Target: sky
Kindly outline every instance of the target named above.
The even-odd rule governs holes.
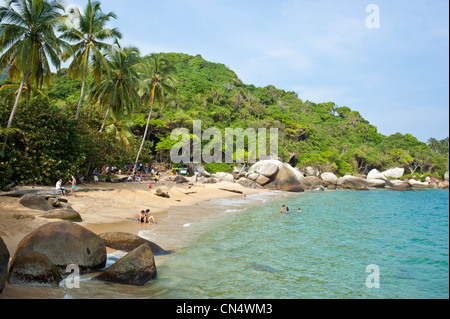
[[[106,12],[113,11],[119,17],[110,23],[110,27],[118,27],[123,34],[121,45],[138,47],[143,55],[158,52],[174,52],[195,55],[200,54],[206,60],[223,64],[233,70],[244,83],[262,87],[273,85],[279,89],[298,92],[299,98],[317,103],[330,102],[356,110],[383,134],[410,133],[425,143],[431,137],[442,139],[449,136],[449,0],[316,0],[166,0],[162,1],[144,0],[101,0],[102,10]],[[85,6],[88,0],[64,0],[67,5]]]

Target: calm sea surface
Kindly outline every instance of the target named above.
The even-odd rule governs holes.
[[[39,294],[52,298],[165,298],[175,299],[212,298],[266,299],[329,298],[350,299],[363,298],[449,298],[449,190],[428,190],[401,192],[382,190],[367,191],[333,191],[293,194],[278,192],[247,196],[245,200],[240,198],[215,200],[201,205],[199,209],[220,211],[215,217],[184,224],[180,232],[181,238],[186,238],[174,254],[164,257],[158,269],[158,279],[143,287],[135,287],[102,283],[88,278],[81,279],[81,289],[55,288],[39,288]],[[283,204],[290,208],[291,214],[279,214],[280,209]],[[152,232],[143,230],[140,235],[152,240]],[[109,265],[121,256],[109,255]],[[379,282],[379,288],[368,288]],[[295,213],[300,206],[302,213]]]

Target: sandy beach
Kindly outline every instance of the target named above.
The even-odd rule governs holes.
[[[204,210],[196,210],[196,205],[214,199],[235,197],[241,200],[243,195],[222,189],[241,191],[247,195],[263,192],[264,190],[247,189],[236,183],[224,182],[213,184],[177,184],[171,181],[162,180],[157,186],[153,184],[150,190],[148,182],[132,183],[104,183],[80,185],[77,189],[77,197],[67,196],[68,204],[81,215],[83,221],[79,224],[97,234],[114,231],[127,232],[138,235],[142,230],[151,230],[153,241],[165,249],[174,249],[182,239],[177,236],[178,230],[185,225],[211,216],[220,211],[220,207],[209,212]],[[0,196],[0,236],[7,246],[11,256],[15,253],[18,243],[28,234],[42,225],[56,221],[40,217],[42,212],[26,208],[19,203],[19,198]],[[142,224],[137,222],[138,212],[150,208],[150,213],[156,220],[158,224]],[[169,194],[171,198],[164,198],[154,195],[158,188]],[[20,189],[33,188],[30,186],[18,188]],[[48,188],[54,190],[53,186]]]

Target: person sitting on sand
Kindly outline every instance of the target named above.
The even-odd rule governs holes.
[[[153,216],[149,216],[149,214],[150,210],[148,208],[145,213],[147,220],[148,223],[151,223],[149,222],[156,224],[157,224],[157,223],[154,217]]]
[[[146,215],[144,210],[142,210],[138,215],[138,221],[142,223],[145,223],[146,221]]]
[[[62,187],[62,179],[59,179],[56,184],[56,188],[59,192],[60,190],[61,196],[66,196],[66,193],[64,187]]]
[[[280,210],[280,213],[284,213],[285,207],[285,206],[284,204]]]

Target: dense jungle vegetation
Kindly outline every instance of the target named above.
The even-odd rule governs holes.
[[[203,129],[217,127],[225,137],[225,128],[277,128],[279,132],[278,154],[282,159],[300,167],[312,166],[338,175],[367,173],[374,168],[382,170],[394,167],[404,167],[408,173],[432,174],[441,178],[448,169],[449,157],[449,138],[440,141],[432,138],[425,144],[410,134],[383,135],[356,111],[357,106],[339,106],[332,102],[320,103],[305,101],[294,92],[287,92],[274,86],[260,87],[243,83],[235,73],[223,64],[205,61],[200,55],[192,56],[181,53],[157,53],[142,57],[137,48],[126,48],[105,43],[119,40],[122,34],[116,29],[107,29],[104,22],[115,19],[114,13],[102,13],[99,2],[89,1],[83,13],[65,15],[61,6],[40,0],[15,1],[24,11],[5,6],[0,9],[0,66],[3,70],[0,79],[2,86],[0,90],[0,189],[10,184],[54,184],[57,179],[80,174],[90,174],[94,168],[104,165],[122,167],[126,164],[163,162],[170,163],[170,150],[176,142],[169,138],[174,128],[186,128],[192,132],[194,120],[201,120]],[[41,30],[35,36],[48,46],[37,47],[30,45],[34,39],[9,26],[15,23],[21,28],[27,28],[26,17],[19,21],[11,19],[13,9],[21,14],[33,6],[47,13],[40,18],[50,19],[54,28],[59,30],[59,37],[43,21]],[[206,165],[209,171],[231,171],[234,165],[217,163]],[[66,21],[75,18],[83,22],[76,27]],[[52,74],[48,66],[51,62],[59,71]],[[68,61],[70,67],[60,69],[61,61]],[[86,23],[93,23],[95,28],[89,28]]]

